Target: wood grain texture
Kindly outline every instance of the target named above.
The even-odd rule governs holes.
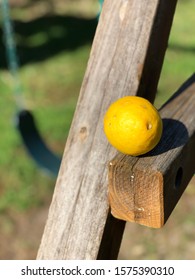
[[[151,0],[105,0],[93,44],[87,68],[82,85],[79,98],[67,142],[49,213],[37,258],[42,259],[96,259],[98,255],[105,256],[104,252],[99,253],[100,245],[108,243],[104,231],[106,225],[107,231],[112,233],[112,244],[116,238],[119,248],[124,226],[119,226],[118,230],[112,231],[114,219],[109,215],[108,192],[107,163],[116,153],[114,149],[110,147],[103,133],[103,117],[109,105],[115,100],[126,95],[141,95],[153,100],[159,75],[161,69],[175,7],[177,1]],[[146,85],[150,84],[150,88],[147,92]],[[146,72],[148,68],[150,75]],[[106,251],[109,246],[105,246]],[[163,29],[163,37],[161,33]],[[112,258],[111,254],[108,254]]]
[[[163,133],[161,141],[153,151],[144,156],[138,157],[132,157],[119,154],[110,162],[109,183],[109,198],[111,206],[111,213],[117,218],[137,223],[156,228],[162,227],[167,220],[188,184],[195,171],[195,74],[190,80],[190,84],[188,83],[186,88],[182,87],[166,105],[161,108],[160,113],[163,120]]]

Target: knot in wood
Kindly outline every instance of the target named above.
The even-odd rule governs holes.
[[[84,141],[86,139],[87,135],[87,128],[85,127],[81,127],[79,134],[81,140]]]

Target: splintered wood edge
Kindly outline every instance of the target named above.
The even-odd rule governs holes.
[[[145,156],[139,157],[135,157],[119,154],[109,163],[109,201],[111,208],[111,212],[114,217],[127,221],[134,222],[150,227],[159,228],[163,226],[169,217],[194,173],[195,160],[193,152],[195,149],[195,116],[194,112],[195,102],[195,75],[190,79],[192,84],[187,86],[183,91],[179,90],[174,96],[160,111],[162,117],[165,125],[162,139],[158,146],[150,153]]]

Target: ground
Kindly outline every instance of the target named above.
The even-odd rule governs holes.
[[[127,223],[119,255],[119,259],[194,259],[195,245],[194,235],[195,229],[195,223],[194,219],[195,213],[194,201],[195,197],[195,178],[193,178],[181,200],[179,202],[168,221],[162,229],[152,229],[132,223]],[[33,208],[24,212],[11,211],[1,215],[0,226],[0,259],[35,259],[47,217],[50,201],[48,200],[43,207]]]

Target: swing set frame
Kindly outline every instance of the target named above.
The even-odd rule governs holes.
[[[126,95],[138,95],[144,97],[153,102],[156,92],[177,1],[152,0],[148,1],[138,0],[105,0],[92,47],[90,56],[73,120],[66,145],[52,200],[37,259],[117,259],[125,224],[125,213],[122,206],[124,201],[125,208],[129,205],[129,211],[132,221],[154,227],[160,227],[164,225],[181,196],[194,173],[195,159],[194,155],[195,147],[195,74],[179,91],[177,95],[164,105],[160,112],[166,120],[165,133],[161,146],[165,148],[150,156],[133,158],[129,156],[116,155],[116,151],[108,144],[103,132],[103,117],[109,105],[116,99]],[[181,127],[185,129],[186,134],[178,144],[173,136],[172,130],[181,137]],[[131,180],[132,171],[134,172],[135,180]],[[112,195],[108,201],[108,193]],[[144,190],[147,186],[149,193]],[[175,125],[179,123],[183,125]]]

